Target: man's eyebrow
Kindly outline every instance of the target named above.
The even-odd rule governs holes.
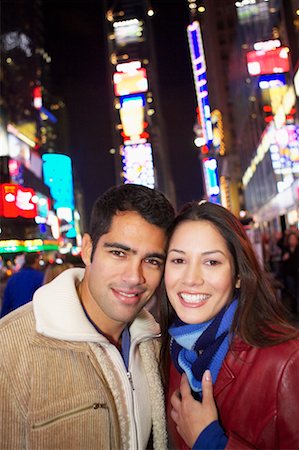
[[[131,252],[135,254],[137,253],[136,250],[132,249],[132,248],[120,243],[116,242],[105,242],[103,246],[106,248],[117,248],[122,249],[122,250]]]
[[[121,243],[117,242],[106,242],[102,245],[106,248],[117,248],[125,251],[130,252],[134,254],[138,254],[136,250]],[[145,258],[158,258],[164,261],[166,257],[165,254],[164,254],[157,252],[152,252],[154,253],[149,253],[145,255]]]
[[[146,256],[147,258],[151,257],[154,258],[158,258],[164,261],[165,261],[166,257],[166,255],[164,254],[158,253],[154,252],[156,253],[150,253],[147,255]]]

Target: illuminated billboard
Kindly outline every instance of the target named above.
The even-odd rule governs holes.
[[[71,159],[68,155],[50,153],[52,154],[42,154],[44,182],[50,188],[51,196],[54,200],[54,208],[56,209],[60,207],[69,207],[74,209],[73,181],[72,172],[72,166]]]
[[[294,86],[297,97],[299,97],[299,68],[297,68],[294,78]]]
[[[121,107],[119,111],[124,134],[130,138],[138,137],[143,133],[144,129],[144,113],[145,97],[142,93],[141,94],[128,97],[121,97],[120,100]]]
[[[260,89],[267,89],[278,88],[286,86],[286,78],[284,74],[271,74],[267,75],[261,75],[259,79],[259,85]]]
[[[21,162],[25,167],[30,168],[30,148],[28,144],[24,142],[14,135],[10,133],[8,133],[8,146],[9,156],[12,158],[17,160]]]
[[[148,88],[148,82],[145,68],[141,68],[127,73],[119,72],[115,72],[113,76],[114,92],[116,96],[124,96],[132,94],[139,93],[147,92]]]
[[[222,114],[219,110],[215,109],[216,110],[213,110],[211,114],[211,118],[213,133],[213,146],[216,152],[217,152],[222,156],[224,156],[226,152],[225,147],[224,138],[223,123]]]
[[[37,214],[37,208],[36,204],[37,200],[37,197],[33,189],[24,187],[16,184],[4,183],[6,184],[0,184],[0,214],[2,217],[13,218],[19,217],[28,218],[35,218]]]
[[[189,45],[192,63],[195,88],[197,97],[198,109],[198,120],[203,132],[204,143],[208,145],[212,143],[213,137],[211,118],[210,108],[208,96],[208,92],[205,57],[204,52],[199,22],[195,21],[192,24],[188,25],[187,29]]]
[[[20,162],[20,161],[13,159],[9,159],[8,166],[10,180],[12,183],[24,185],[24,171],[23,166]]]
[[[215,158],[207,158],[203,160],[204,175],[207,195],[210,201],[216,202],[220,200],[220,190],[218,173],[218,169],[217,162]]]
[[[122,47],[129,44],[139,42],[143,40],[143,22],[135,18],[127,20],[114,22],[113,25],[114,31],[115,41],[118,47]]]
[[[154,188],[155,184],[154,171],[154,166],[152,152],[152,148],[150,143],[144,143],[146,144],[126,145],[121,148],[123,171],[124,182],[142,185],[152,188]]]
[[[51,206],[51,203],[49,198],[38,192],[36,192],[37,200],[37,216],[38,216],[45,219],[48,217]]]
[[[248,52],[246,56],[247,60],[247,65],[249,74],[253,76],[259,75],[281,73],[289,72],[290,68],[289,59],[289,47],[280,47],[269,51],[252,51]]]
[[[35,109],[41,109],[42,105],[42,93],[41,86],[37,86],[33,88],[33,104]]]
[[[42,154],[43,166],[44,182],[50,189],[51,196],[54,201],[54,208],[58,211],[71,211],[68,215],[69,223],[72,225],[66,234],[67,237],[72,238],[76,236],[76,232],[74,226],[73,214],[74,208],[74,192],[73,185],[72,164],[71,159],[69,156],[62,154]]]

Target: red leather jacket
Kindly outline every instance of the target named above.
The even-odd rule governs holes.
[[[233,343],[233,350],[229,351],[224,361],[214,386],[214,394],[219,413],[219,418],[228,438],[226,449],[286,449],[290,450],[299,449],[299,340],[294,340],[267,348],[255,348],[248,345],[239,339],[235,339]],[[179,387],[180,375],[171,363],[167,406],[169,433],[172,449],[188,449],[177,433],[174,424],[170,416],[170,397],[173,391]]]

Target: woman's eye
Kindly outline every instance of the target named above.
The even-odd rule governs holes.
[[[220,264],[219,261],[214,260],[210,260],[205,263],[212,266]]]
[[[183,264],[184,262],[184,260],[180,258],[174,258],[176,259],[172,259],[171,262],[175,264]]]

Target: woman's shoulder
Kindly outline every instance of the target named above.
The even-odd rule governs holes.
[[[248,355],[249,358],[258,358],[264,361],[271,359],[274,360],[286,360],[292,357],[299,359],[299,338],[290,339],[283,342],[272,345],[268,345],[263,347],[259,347],[253,346],[247,343],[239,337],[235,337],[232,343],[231,348],[231,353],[235,355],[243,356]]]

